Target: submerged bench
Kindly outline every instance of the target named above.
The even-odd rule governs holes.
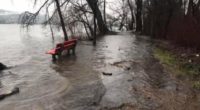
[[[54,48],[46,52],[46,54],[48,54],[52,55],[53,60],[56,60],[56,54],[59,58],[61,56],[63,51],[66,50],[67,50],[69,54],[71,49],[73,52],[73,54],[75,54],[75,50],[77,42],[77,39],[72,39],[70,40],[63,42],[65,43],[60,43],[56,45],[56,48]]]

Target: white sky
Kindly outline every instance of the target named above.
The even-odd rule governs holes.
[[[0,9],[9,10],[9,11],[22,12],[27,11],[34,12],[40,7],[37,7],[42,5],[40,4],[43,4],[45,0],[38,0],[38,2],[36,6],[35,7],[33,6],[34,0],[0,0]],[[112,3],[112,2],[116,4],[116,0],[107,0],[107,2]]]
[[[34,9],[33,3],[34,3],[33,1],[35,0],[0,0],[0,9],[4,9],[6,10],[20,12],[29,11],[33,12],[39,7],[36,7],[40,5],[37,5]],[[38,0],[38,4],[41,4],[43,0]]]

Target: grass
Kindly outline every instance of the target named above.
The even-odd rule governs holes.
[[[200,90],[200,81],[194,81],[192,87],[196,89]]]
[[[192,62],[188,59],[187,58],[183,58],[179,56],[168,50],[161,48],[156,47],[154,50],[154,57],[158,59],[161,63],[162,64],[168,69],[174,73],[175,73],[176,76],[181,77],[188,77],[192,82],[193,87],[200,90],[200,80],[199,82],[200,76],[200,65],[198,64],[196,64]]]
[[[154,54],[155,58],[157,58],[161,63],[162,64],[166,67],[171,70],[175,73],[177,74],[175,75],[184,75],[182,71],[184,71],[181,67],[180,69],[180,64],[178,59],[177,59],[175,55],[174,55],[168,51],[160,48],[155,48],[154,50]]]
[[[159,59],[162,63],[172,66],[175,64],[176,64],[176,59],[174,55],[167,51],[163,49],[163,50],[159,48],[156,48],[154,51],[154,53],[155,57]]]

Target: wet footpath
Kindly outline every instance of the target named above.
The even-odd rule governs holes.
[[[13,67],[0,73],[0,82],[1,80],[0,92],[9,90],[15,87],[20,89],[20,93],[7,97],[0,101],[0,110],[200,110],[200,97],[188,86],[184,83],[178,80],[170,73],[162,67],[152,54],[152,43],[148,38],[141,36],[137,36],[129,32],[125,33],[120,33],[117,35],[108,35],[97,39],[97,45],[94,47],[91,42],[83,41],[79,41],[76,51],[76,55],[64,55],[58,60],[54,62],[51,61],[51,56],[45,54],[46,51],[55,44],[44,44],[45,39],[30,37],[22,37],[14,39],[15,41],[12,45],[5,43],[1,48],[1,56],[0,60],[7,63],[9,65],[14,65]],[[10,53],[7,55],[4,53]]]

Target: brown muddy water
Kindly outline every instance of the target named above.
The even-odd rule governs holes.
[[[0,73],[1,91],[8,90],[14,87],[19,87],[20,93],[6,98],[0,101],[0,110],[200,110],[200,96],[184,83],[178,80],[161,66],[158,61],[154,59],[151,52],[152,44],[147,38],[141,36],[137,36],[130,33],[121,33],[117,35],[108,35],[98,39],[96,47],[93,47],[91,42],[83,41],[79,41],[76,51],[76,56],[64,55],[62,58],[55,62],[51,62],[51,56],[45,54],[45,52],[55,46],[56,43],[63,40],[58,33],[54,42],[52,41],[50,31],[47,29],[43,29],[39,26],[35,26],[30,29],[28,33],[20,28],[18,25],[0,25],[0,62],[12,67],[12,68]],[[113,74],[108,76],[102,74],[103,73],[111,73]]]

